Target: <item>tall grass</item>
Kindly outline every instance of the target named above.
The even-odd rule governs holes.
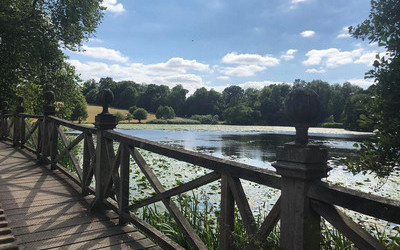
[[[209,203],[207,200],[201,201],[198,196],[192,193],[192,195],[182,194],[177,196],[176,201],[179,208],[207,247],[209,249],[218,249],[219,244],[220,216],[220,210]],[[141,211],[137,211],[145,221],[149,223],[186,249],[192,249],[190,243],[181,231],[171,215],[165,208],[159,204],[154,204],[143,208]],[[344,236],[336,229],[322,219],[321,224],[321,236],[322,236],[320,249],[333,250],[357,249],[351,241]],[[389,234],[384,230],[376,226],[371,229],[366,230],[378,239],[386,248],[391,250],[400,249],[400,230],[398,226],[394,227],[395,235]],[[235,224],[233,236],[234,241],[233,244],[235,249],[244,249],[249,242],[249,239],[244,226],[237,209],[235,209]],[[279,249],[280,245],[279,241],[280,237],[279,225],[277,225],[260,247],[260,249]],[[264,219],[265,215],[260,212],[255,216],[257,228],[259,228]]]

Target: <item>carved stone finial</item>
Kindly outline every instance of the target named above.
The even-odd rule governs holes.
[[[53,106],[54,104],[55,97],[55,93],[52,91],[47,91],[45,92],[44,93],[44,97],[46,101],[46,105],[49,106]]]
[[[108,108],[111,103],[112,103],[114,99],[114,95],[110,89],[106,89],[101,92],[103,110],[100,114],[96,115],[94,124],[96,128],[103,130],[108,129],[113,129],[115,128],[117,124],[116,117],[108,112]]]
[[[55,105],[54,107],[55,93],[52,91],[47,91],[42,94],[44,94],[44,98],[46,102],[46,103],[43,108],[43,114],[46,116],[53,116],[56,114]]]
[[[17,113],[22,113],[24,112],[23,101],[24,103],[24,98],[22,96],[18,96],[17,99],[17,104],[18,102],[17,107],[16,109]]]
[[[114,98],[113,92],[110,89],[106,89],[102,91],[102,103],[103,109],[101,114],[107,114],[109,113],[108,110],[109,105],[113,102]]]
[[[296,144],[303,144],[303,145],[308,143],[308,129],[311,124],[318,118],[320,109],[320,104],[318,95],[311,89],[299,87],[291,91],[286,98],[285,103],[285,112],[288,117],[293,122],[296,129],[296,138],[295,140]]]

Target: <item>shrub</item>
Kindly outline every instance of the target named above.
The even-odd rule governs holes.
[[[139,122],[140,124],[142,119],[143,120],[147,119],[147,116],[148,114],[146,110],[142,108],[139,108],[135,110],[133,114],[133,118],[138,120]]]
[[[327,128],[343,128],[343,123],[329,122],[324,122],[326,123],[322,123],[321,122],[320,127]]]
[[[120,112],[117,112],[113,115],[115,115],[117,122],[119,122],[125,120],[125,116]]]
[[[196,120],[186,119],[156,119],[148,121],[145,123],[152,124],[200,124],[200,122]]]
[[[172,119],[176,116],[173,108],[168,106],[159,106],[155,114],[157,119]]]
[[[190,119],[199,121],[202,124],[217,124],[219,119],[219,116],[217,115],[212,116],[212,115],[208,114],[210,115],[192,115]]]

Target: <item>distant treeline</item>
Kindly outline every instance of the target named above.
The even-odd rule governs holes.
[[[244,90],[239,86],[233,85],[224,89],[222,93],[204,88],[197,89],[193,95],[187,97],[188,91],[178,84],[171,89],[166,85],[144,84],[138,84],[132,81],[115,81],[110,77],[100,79],[100,81],[90,80],[84,83],[82,90],[84,96],[89,104],[99,104],[98,95],[102,90],[108,88],[113,91],[115,98],[113,106],[117,108],[128,109],[133,106],[143,108],[152,113],[156,112],[159,106],[167,106],[172,107],[177,116],[190,118],[194,115],[217,115],[219,119],[229,124],[249,125],[253,124],[262,125],[291,125],[284,114],[284,99],[291,89],[301,86],[313,89],[320,96],[321,108],[317,124],[323,124],[355,130],[372,130],[359,119],[367,114],[369,102],[371,96],[370,92],[348,82],[330,85],[327,81],[315,80],[308,82],[297,80],[291,85],[283,83],[270,85],[260,89],[249,88]]]

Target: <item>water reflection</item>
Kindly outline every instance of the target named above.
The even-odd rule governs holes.
[[[120,132],[154,141],[171,145],[177,147],[213,155],[219,157],[235,160],[256,166],[270,168],[270,163],[275,161],[276,148],[294,140],[294,132],[275,133],[255,132],[238,132],[206,131],[179,131],[157,130],[119,130]],[[326,134],[316,133],[310,135],[310,141],[329,148],[329,157],[337,162],[348,156],[352,157],[356,156],[355,150],[353,144],[357,142],[361,142],[365,137],[354,135]]]

